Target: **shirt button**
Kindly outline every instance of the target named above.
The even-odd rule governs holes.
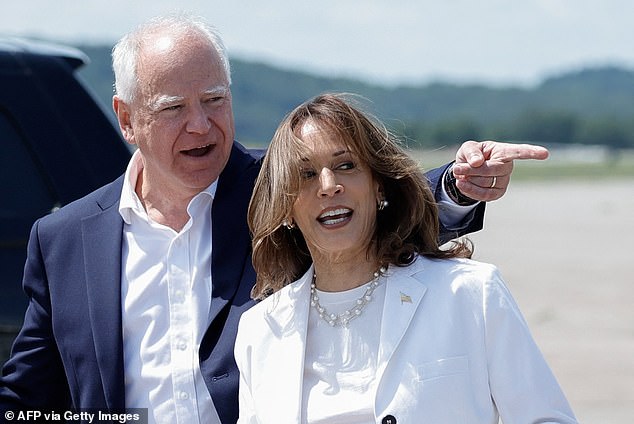
[[[179,396],[181,400],[185,400],[188,399],[189,396],[187,392],[180,392]]]
[[[186,350],[187,348],[187,343],[184,341],[180,341],[177,346],[179,350]]]
[[[382,419],[381,423],[384,424],[397,424],[397,422],[396,418],[392,415],[387,415]]]

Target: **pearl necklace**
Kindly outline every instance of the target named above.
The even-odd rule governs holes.
[[[339,325],[347,327],[350,321],[361,315],[362,312],[366,305],[370,303],[373,298],[372,295],[374,291],[379,284],[379,277],[386,272],[386,267],[381,267],[378,271],[374,272],[372,280],[367,283],[364,295],[357,299],[353,307],[340,314],[331,313],[329,314],[325,308],[320,305],[316,287],[316,274],[313,274],[313,277],[311,285],[311,306],[315,308],[320,317],[332,327]]]

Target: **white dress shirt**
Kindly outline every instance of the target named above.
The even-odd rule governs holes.
[[[180,232],[155,222],[148,216],[134,190],[138,176],[144,167],[138,150],[130,162],[125,177],[119,211],[124,221],[122,263],[122,310],[126,408],[148,408],[149,423],[220,423],[218,416],[200,370],[198,349],[206,328],[212,290],[211,271],[211,207],[216,187],[216,182],[191,200],[187,209],[190,219]]]

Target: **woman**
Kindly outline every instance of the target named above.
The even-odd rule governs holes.
[[[456,243],[442,250],[438,245],[437,213],[434,198],[416,163],[399,148],[384,127],[368,117],[343,96],[326,94],[297,107],[280,125],[270,145],[249,208],[249,224],[253,233],[253,261],[258,276],[253,295],[263,301],[242,315],[234,352],[240,372],[240,423],[497,423],[500,416],[505,423],[576,422],[568,403],[533,340],[517,307],[494,266],[467,260],[471,252],[467,243]]]

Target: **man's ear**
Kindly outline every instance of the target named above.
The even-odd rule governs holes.
[[[136,144],[134,140],[134,133],[133,128],[131,122],[131,117],[128,105],[116,95],[113,98],[113,109],[117,118],[118,123],[122,134],[124,138],[128,143],[132,144]]]

